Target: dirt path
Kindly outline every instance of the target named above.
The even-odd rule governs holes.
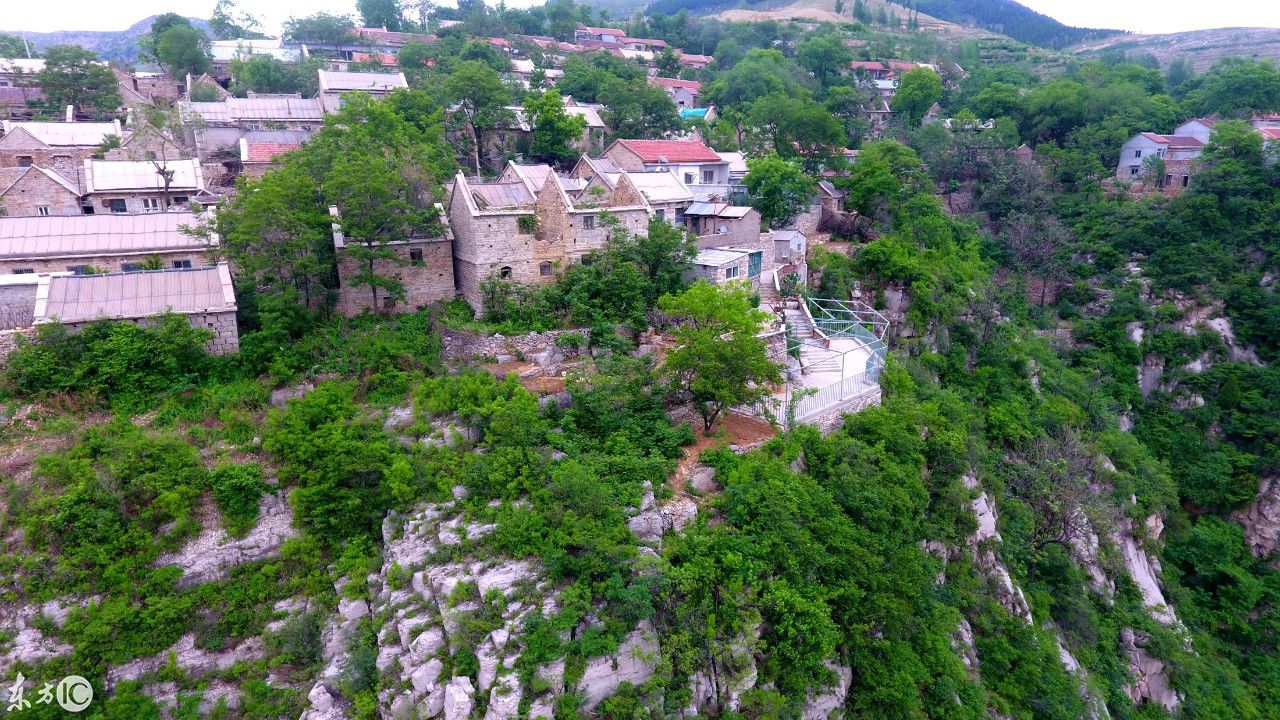
[[[705,450],[733,445],[743,447],[754,447],[775,436],[778,432],[769,423],[729,412],[713,430],[710,436],[705,435],[699,426],[694,428],[695,443],[685,448],[684,454],[670,480],[674,495],[687,495],[687,484],[695,469],[700,463],[699,458]]]

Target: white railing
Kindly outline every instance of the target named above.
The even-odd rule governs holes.
[[[793,416],[796,421],[804,420],[866,393],[878,386],[879,367],[864,372],[849,376],[841,380],[821,388],[814,394],[793,402]]]

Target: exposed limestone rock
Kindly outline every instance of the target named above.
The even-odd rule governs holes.
[[[469,717],[474,706],[474,698],[475,690],[469,677],[454,677],[445,689],[443,710],[445,720],[465,720]]]
[[[46,637],[35,627],[23,627],[13,636],[11,647],[0,656],[0,674],[6,673],[17,663],[35,664],[54,658],[70,654],[73,648],[57,639]]]
[[[532,720],[537,720],[542,717],[545,720],[551,720],[554,714],[554,698],[548,697],[541,697],[533,701],[528,712],[528,717]]]
[[[518,715],[518,709],[521,696],[518,679],[512,673],[503,676],[494,686],[490,694],[490,698],[484,720],[510,720]]]
[[[225,578],[229,569],[236,566],[274,556],[288,539],[297,534],[292,527],[292,511],[286,498],[279,494],[265,496],[260,500],[258,522],[243,539],[232,539],[218,523],[207,522],[199,535],[176,552],[161,556],[155,563],[159,566],[176,566],[184,570],[178,586],[189,587],[201,583]]]
[[[346,720],[349,716],[344,706],[340,705],[331,693],[328,687],[323,683],[317,683],[308,694],[309,708],[301,715],[300,720]]]
[[[629,519],[628,527],[641,543],[656,544],[660,541],[663,529],[663,518],[657,510],[647,510]]]
[[[972,627],[966,618],[961,618],[956,630],[951,639],[952,648],[961,659],[970,677],[976,678],[979,670],[979,659],[976,652],[975,637]]]
[[[690,498],[677,498],[662,506],[661,510],[664,530],[682,531],[690,523],[694,520],[697,514],[697,504]]]
[[[1144,605],[1148,608],[1155,619],[1167,625],[1177,624],[1176,616],[1164,597],[1158,579],[1158,575],[1151,558],[1138,546],[1133,534],[1131,520],[1123,519],[1118,525],[1113,537],[1113,541],[1121,553],[1130,576],[1140,589]]]
[[[852,682],[852,670],[848,667],[827,661],[826,665],[836,673],[837,677],[835,685],[821,693],[809,696],[802,715],[803,720],[827,720],[833,710],[843,707],[847,699],[849,689]]]
[[[1145,648],[1148,638],[1144,635],[1125,627],[1121,632],[1121,643],[1129,662],[1129,669],[1134,679],[1133,684],[1126,687],[1126,691],[1135,704],[1150,702],[1160,705],[1170,712],[1175,711],[1181,703],[1181,696],[1171,687],[1165,664],[1147,653]]]
[[[302,397],[314,389],[315,385],[310,382],[303,382],[283,388],[277,389],[272,392],[270,396],[270,403],[276,407],[281,407],[287,404],[288,400]]]
[[[180,638],[172,647],[148,658],[139,658],[112,668],[107,673],[107,682],[112,685],[124,680],[135,680],[145,674],[156,672],[168,662],[170,654],[174,656],[176,665],[194,677],[225,670],[238,662],[253,660],[263,657],[261,638],[253,637],[230,649],[219,651],[208,651],[195,647],[195,634],[189,633]]]
[[[997,529],[997,518],[994,503],[984,490],[971,504],[978,526],[970,542],[973,548],[976,563],[985,570],[990,578],[995,582],[999,601],[1010,612],[1025,619],[1029,623],[1033,621],[1030,608],[1021,589],[1013,583],[1012,578],[1007,569],[994,550],[989,547],[979,547],[988,541],[1000,542],[1002,540]],[[964,479],[966,485],[972,488],[977,488],[977,479],[967,475]]]
[[[590,660],[578,685],[578,691],[584,694],[584,707],[591,711],[604,699],[613,694],[623,681],[638,685],[648,680],[655,671],[659,653],[657,639],[651,624],[645,620],[626,637],[614,655]]]
[[[700,493],[711,493],[717,491],[719,487],[715,480],[716,472],[714,468],[704,465],[698,465],[691,473],[689,477],[689,484],[692,488]],[[803,462],[801,458],[798,462]]]
[[[1164,371],[1164,359],[1154,355],[1148,355],[1138,369],[1138,383],[1143,398],[1147,399],[1159,387]]]
[[[1263,557],[1280,550],[1280,476],[1273,476],[1262,479],[1257,497],[1251,505],[1234,513],[1233,517],[1244,527],[1246,543],[1257,557]]]

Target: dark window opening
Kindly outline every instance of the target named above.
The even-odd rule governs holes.
[[[505,266],[500,269],[499,274],[500,279],[510,279],[512,276],[512,268],[509,266]]]
[[[552,275],[553,268],[552,263],[543,261],[539,267],[539,271],[541,276],[548,276]]]
[[[188,259],[184,260],[176,260],[172,261],[172,267],[175,269],[188,269],[192,268],[192,261]]]
[[[409,251],[409,257],[412,264],[417,265],[424,265],[424,260],[423,251],[420,249],[413,249]]]
[[[123,213],[127,212],[127,205],[125,199],[113,199],[106,201],[111,213]]]

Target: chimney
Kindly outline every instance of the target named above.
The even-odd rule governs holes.
[[[74,105],[68,104],[65,111],[65,122],[70,123],[75,122],[75,110]]]

